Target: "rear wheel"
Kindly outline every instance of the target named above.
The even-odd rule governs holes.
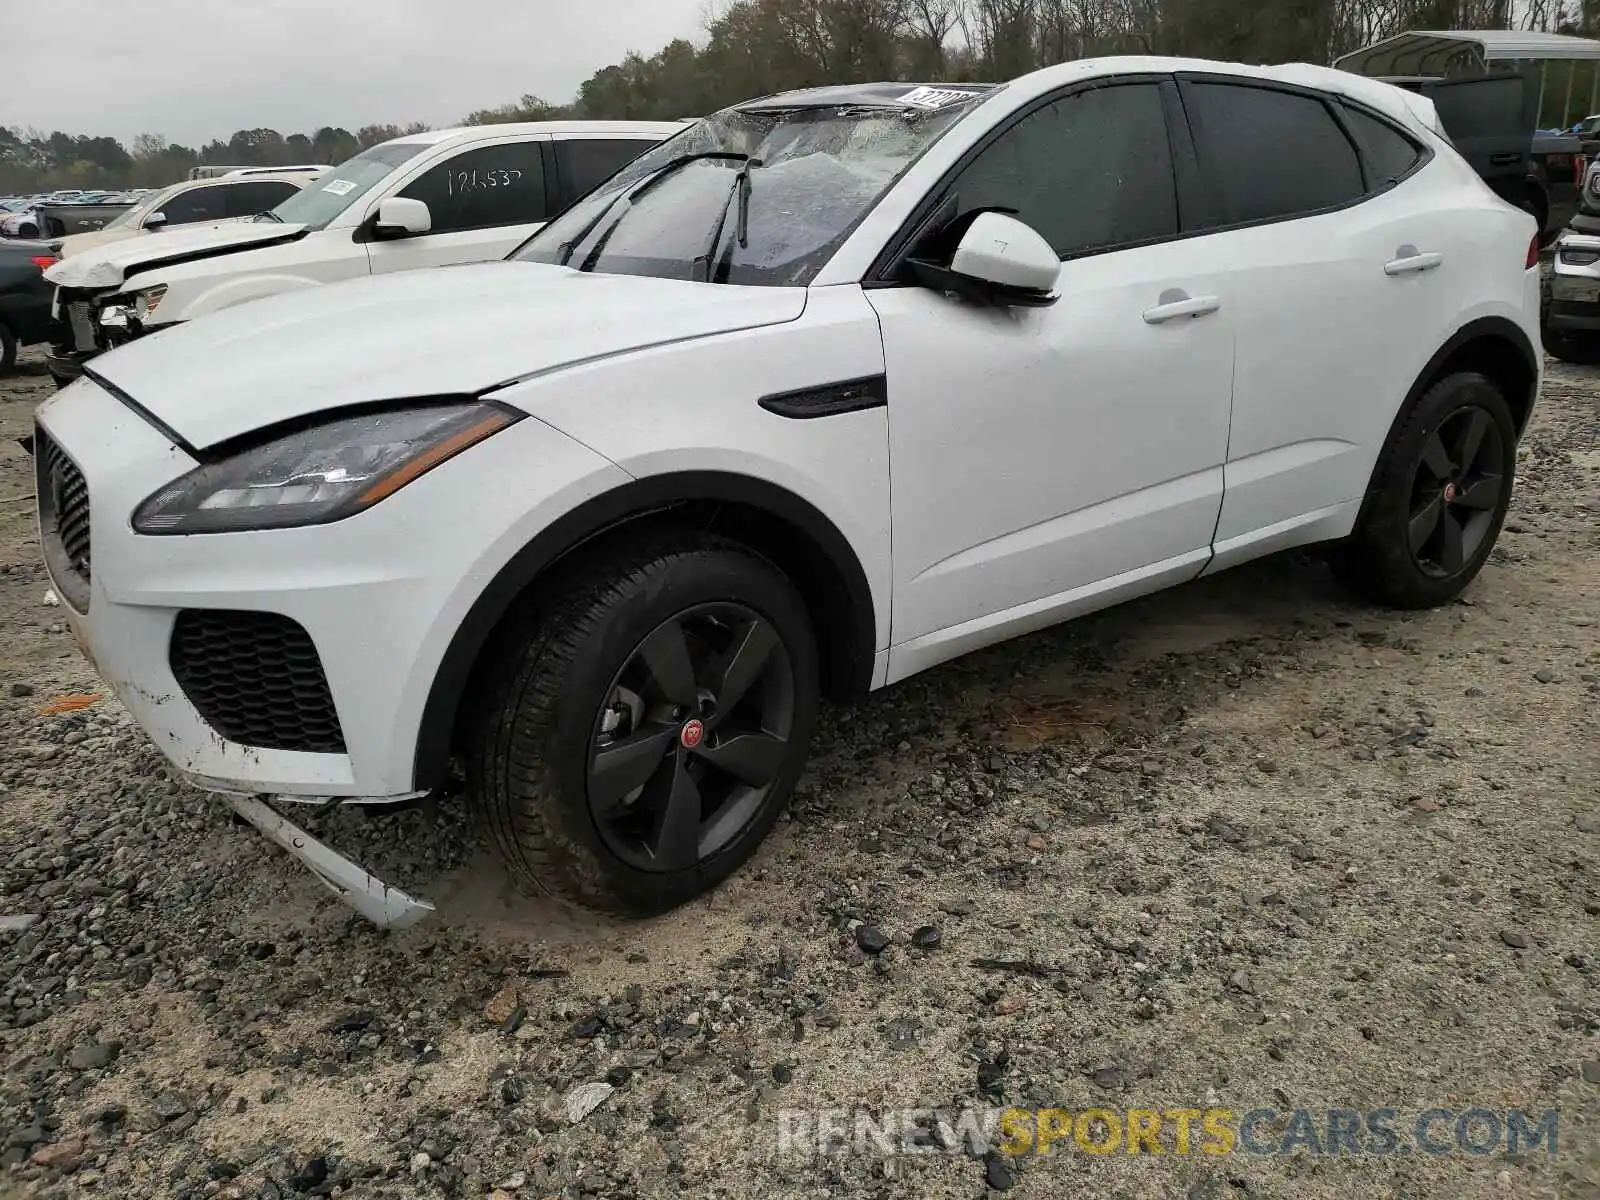
[[[469,777],[477,813],[517,883],[601,911],[645,916],[675,907],[717,885],[748,858],[780,815],[803,765],[818,703],[817,657],[807,611],[790,583],[775,567],[736,543],[688,534],[623,547],[567,574],[548,601],[526,615],[501,641],[470,736]]]
[[[1571,332],[1553,329],[1546,326],[1541,330],[1543,347],[1548,354],[1562,362],[1584,365],[1600,362],[1600,334]]]
[[[1425,393],[1395,431],[1380,456],[1371,497],[1354,535],[1335,557],[1336,570],[1351,587],[1374,601],[1400,608],[1424,608],[1443,604],[1457,597],[1479,572],[1495,543],[1511,499],[1515,467],[1516,429],[1505,397],[1490,379],[1472,371],[1448,375]]]

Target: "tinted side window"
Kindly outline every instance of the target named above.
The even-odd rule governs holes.
[[[1222,202],[1225,222],[1232,223],[1302,215],[1352,202],[1365,194],[1357,153],[1325,105],[1316,98],[1263,88],[1198,82],[1186,90],[1185,99],[1203,165]]]
[[[284,181],[257,181],[231,185],[227,189],[227,208],[229,217],[241,217],[269,211],[297,190],[292,184]]]
[[[227,186],[209,186],[193,188],[172,197],[163,203],[161,210],[164,214],[168,226],[206,221],[221,220],[228,216],[226,198]]]
[[[1403,176],[1411,170],[1422,156],[1422,150],[1406,136],[1385,122],[1360,110],[1346,106],[1344,114],[1369,169],[1368,190],[1376,190]]]
[[[540,142],[534,141],[470,149],[434,167],[404,188],[398,195],[427,202],[432,218],[431,233],[441,233],[537,222],[547,219],[545,184]]]
[[[1155,84],[1130,84],[1078,92],[1035,111],[1011,126],[961,173],[952,188],[961,214],[982,207],[1006,207],[1047,239],[1063,257],[1176,235],[1178,228],[1176,185],[1160,89]]]
[[[568,199],[575,200],[585,195],[652,146],[654,142],[638,140],[562,139],[555,143]]]

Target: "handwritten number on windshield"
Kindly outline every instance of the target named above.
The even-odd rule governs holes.
[[[473,170],[447,172],[447,196],[454,196],[487,189],[513,186],[523,177],[521,169],[493,169]]]

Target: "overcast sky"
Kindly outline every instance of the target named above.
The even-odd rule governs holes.
[[[116,137],[127,143],[138,133],[151,131],[192,147],[249,126],[310,133],[318,127],[421,121],[440,127],[474,110],[504,104],[530,92],[553,102],[566,102],[588,76],[634,49],[649,55],[675,36],[701,37],[706,0],[270,0],[9,0],[0,0],[0,12],[48,13],[48,22],[33,28],[5,20],[0,38],[0,124]]]

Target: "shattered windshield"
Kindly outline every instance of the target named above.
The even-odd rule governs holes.
[[[922,153],[990,91],[986,89],[905,88],[902,96],[873,94],[866,103],[807,103],[804,96],[787,108],[777,99],[717,113],[646,153],[537,233],[511,258],[598,272],[765,286],[807,285],[885,192]]]

